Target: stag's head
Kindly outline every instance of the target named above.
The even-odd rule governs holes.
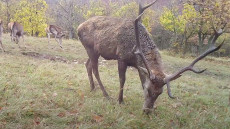
[[[182,74],[186,71],[191,71],[198,74],[203,73],[206,69],[199,71],[194,69],[193,67],[197,62],[201,60],[208,55],[220,49],[224,42],[222,43],[217,47],[212,47],[197,58],[188,66],[178,71],[173,74],[169,75],[164,74],[164,73],[161,68],[161,66],[160,67],[156,66],[151,66],[154,65],[162,65],[158,62],[162,62],[161,61],[160,57],[155,57],[160,55],[157,49],[154,50],[157,52],[152,53],[153,59],[155,63],[151,64],[150,62],[149,64],[149,57],[147,61],[146,56],[149,56],[143,54],[139,39],[140,32],[139,29],[139,23],[145,9],[146,9],[155,3],[157,0],[152,3],[144,7],[142,7],[139,3],[139,15],[135,21],[134,26],[135,24],[135,29],[136,43],[138,43],[134,46],[133,51],[135,54],[140,56],[145,66],[145,68],[141,67],[139,67],[139,69],[143,75],[142,81],[144,82],[143,86],[144,90],[145,101],[144,104],[143,109],[146,114],[150,113],[153,108],[155,102],[158,97],[163,91],[163,88],[166,84],[167,88],[168,96],[173,99],[174,98],[171,93],[170,85],[170,81],[172,81],[182,76]],[[217,39],[223,32],[222,30],[218,31],[215,31],[215,34],[213,39]],[[215,42],[217,40],[215,40],[211,42]],[[155,67],[155,69],[151,68]]]

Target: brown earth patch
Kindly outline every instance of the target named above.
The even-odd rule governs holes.
[[[46,59],[57,62],[72,63],[76,60],[72,61],[60,56],[56,56],[47,54],[43,54],[35,52],[22,52],[22,55],[28,56],[40,59]]]

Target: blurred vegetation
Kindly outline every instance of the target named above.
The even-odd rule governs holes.
[[[146,10],[142,19],[143,24],[144,24],[155,42],[160,49],[166,49],[179,54],[190,54],[197,55],[213,45],[221,43],[225,38],[226,42],[221,51],[214,54],[216,56],[230,56],[230,37],[229,33],[230,21],[230,0],[207,0],[203,1],[197,0],[175,0],[169,4],[163,0],[157,2],[156,5]],[[57,0],[53,1],[49,0],[0,0],[0,17],[4,22],[5,33],[7,30],[7,23],[15,20],[23,24],[28,35],[41,37],[45,36],[44,28],[49,24],[58,25],[68,32],[68,38],[73,39],[78,39],[76,32],[76,29],[81,23],[94,16],[101,16],[103,15],[121,18],[133,19],[137,17],[138,11],[138,3],[134,0]],[[217,42],[212,43],[214,32],[220,29],[224,29],[224,33],[218,38]],[[143,0],[142,4],[146,4],[151,1]]]

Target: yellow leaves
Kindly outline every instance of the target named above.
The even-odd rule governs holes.
[[[160,22],[163,27],[165,27],[165,29],[170,31],[174,31],[175,26],[174,26],[177,21],[176,22],[176,18],[174,14],[173,15],[173,11],[168,9],[169,8],[164,8],[164,12],[160,17]]]
[[[16,12],[14,16],[14,21],[17,21],[24,25],[24,31],[31,35],[36,35],[40,37],[46,35],[44,31],[44,28],[46,28],[46,19],[45,14],[47,7],[47,5],[45,1],[44,0],[32,1],[26,0],[22,0],[20,3],[20,7]]]
[[[105,15],[105,6],[101,6],[103,5],[101,1],[101,0],[97,1],[90,1],[90,7],[89,8],[83,15],[85,19],[89,19],[91,17],[96,16],[100,16]]]
[[[136,2],[130,2],[132,3],[128,3],[121,7],[119,9],[114,12],[113,16],[120,17],[126,17],[126,18],[130,16],[132,16],[131,13],[135,15],[135,17],[138,12],[138,4],[137,6]]]
[[[182,15],[183,19],[187,20],[187,21],[191,19],[196,18],[198,14],[197,13],[193,5],[187,4],[188,3],[184,4],[184,8],[182,12]]]
[[[178,9],[176,8],[172,9],[164,8],[164,12],[161,16],[160,18],[160,22],[165,29],[170,31],[178,33],[183,34],[188,23],[189,23],[194,19],[197,17],[197,13],[195,9],[192,5],[186,4],[184,4],[184,8],[181,15],[178,15],[177,12]]]

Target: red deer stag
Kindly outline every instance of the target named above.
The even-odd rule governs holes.
[[[16,43],[16,45],[17,43],[20,49],[19,40],[21,36],[23,38],[23,42],[25,49],[26,47],[24,41],[24,31],[23,27],[20,23],[16,22],[10,22],[8,25],[8,27],[10,31],[11,41],[15,41]]]
[[[62,49],[62,37],[66,35],[65,34],[63,30],[63,29],[60,28],[54,25],[50,25],[45,29],[48,37],[48,42],[50,45],[50,36],[51,34],[54,35],[55,39],[59,44],[59,45]],[[57,39],[58,37],[58,41]]]
[[[5,52],[2,42],[3,28],[3,23],[0,19],[0,43],[2,51]]]
[[[95,89],[92,73],[93,72],[96,78],[103,93],[104,97],[109,98],[109,96],[104,87],[100,79],[98,68],[98,58],[101,56],[108,60],[118,60],[118,67],[120,82],[120,91],[118,99],[119,103],[123,103],[123,89],[126,78],[125,75],[127,66],[135,67],[138,71],[144,92],[144,96],[145,100],[143,107],[143,111],[148,114],[152,109],[157,98],[163,91],[163,87],[166,83],[169,97],[174,98],[171,94],[170,85],[169,86],[170,81],[174,80],[180,77],[183,72],[188,71],[192,71],[196,73],[201,73],[206,70],[198,71],[193,68],[193,67],[197,62],[205,57],[209,54],[219,49],[221,45],[217,47],[210,49],[204,53],[192,62],[192,64],[175,73],[171,75],[166,75],[163,71],[161,57],[159,51],[154,43],[151,39],[145,27],[140,21],[142,15],[145,9],[146,9],[155,3],[156,1],[145,7],[139,6],[139,16],[135,21],[127,19],[114,18],[106,16],[97,16],[90,19],[81,24],[78,28],[78,34],[79,38],[86,50],[89,57],[88,61],[86,63],[86,67],[90,83],[91,91]]]

